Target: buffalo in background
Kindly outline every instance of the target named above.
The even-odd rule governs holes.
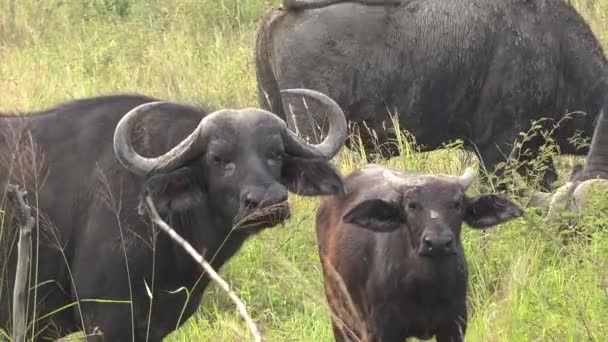
[[[584,155],[589,148],[579,148],[569,139],[578,134],[590,138],[599,111],[608,105],[608,65],[601,46],[585,21],[568,2],[560,0],[464,0],[342,1],[286,0],[282,9],[273,9],[262,19],[257,32],[255,58],[260,106],[276,113],[292,127],[296,126],[304,135],[314,139],[325,129],[326,114],[310,103],[311,113],[306,111],[302,103],[292,104],[294,115],[288,115],[290,106],[280,97],[280,89],[303,87],[320,90],[336,100],[344,110],[349,122],[363,123],[375,134],[385,156],[395,155],[396,149],[389,143],[394,134],[386,129],[392,127],[389,113],[397,114],[400,128],[410,131],[424,150],[434,150],[451,140],[462,139],[467,147],[476,153],[486,170],[492,172],[499,163],[508,157],[520,132],[528,131],[533,121],[546,117],[549,129],[568,112],[580,111],[586,113],[560,123],[553,135],[562,153]],[[532,160],[546,140],[540,135],[524,144],[532,152],[521,161]],[[558,176],[550,159],[540,185],[547,190]],[[376,150],[373,135],[362,128],[363,139],[368,150]],[[530,163],[517,168],[522,175],[531,171]]]
[[[307,196],[334,194],[342,191],[341,179],[328,162],[340,149],[346,137],[347,127],[343,112],[333,100],[315,91],[296,89],[285,92],[317,101],[331,113],[330,134],[320,145],[310,145],[299,138],[274,113],[254,108],[221,110],[210,113],[202,108],[135,95],[119,95],[88,98],[66,103],[42,112],[0,117],[0,184],[15,183],[28,189],[39,219],[39,236],[34,235],[28,323],[35,315],[36,341],[56,338],[84,329],[88,341],[160,341],[195,313],[209,279],[191,257],[166,234],[159,234],[149,219],[140,214],[143,196],[150,194],[163,218],[217,269],[236,253],[247,238],[265,228],[274,226],[289,218],[288,191]],[[5,201],[4,234],[0,254],[3,267],[0,327],[9,331],[17,248],[13,247],[16,225],[15,208]],[[190,297],[178,289],[189,288]]]

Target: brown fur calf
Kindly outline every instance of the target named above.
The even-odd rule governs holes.
[[[317,211],[317,234],[319,242],[319,252],[324,268],[325,292],[333,314],[334,335],[337,341],[356,340],[385,342],[389,341],[402,342],[408,337],[428,339],[435,335],[438,341],[460,341],[464,339],[467,321],[466,302],[467,270],[460,234],[463,221],[473,228],[487,228],[521,216],[522,212],[515,204],[499,194],[485,194],[470,198],[464,194],[476,175],[470,170],[460,177],[448,176],[407,174],[374,165],[370,165],[347,176],[345,180],[346,195],[335,196],[325,199]],[[341,293],[345,286],[353,302],[346,305]],[[336,278],[342,278],[344,287]]]

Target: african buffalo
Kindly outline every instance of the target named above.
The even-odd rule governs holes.
[[[438,342],[463,340],[467,323],[466,297],[467,267],[460,236],[463,221],[473,228],[487,228],[521,216],[522,212],[516,204],[499,194],[483,194],[472,198],[464,194],[476,175],[469,168],[462,176],[426,175],[400,172],[376,165],[371,165],[352,173],[344,179],[345,195],[338,195],[327,198],[320,204],[316,219],[319,254],[323,264],[325,292],[335,318],[332,322],[336,341],[342,341],[360,338],[364,334],[370,342],[404,341],[408,337],[428,339],[435,335]],[[342,314],[345,310],[334,297],[340,294],[340,288],[328,272],[328,264],[341,277],[355,309],[361,318],[354,321]]]
[[[585,21],[568,2],[560,0],[461,0],[343,1],[287,0],[282,9],[273,9],[261,19],[256,38],[255,57],[259,100],[262,107],[276,113],[292,127],[297,126],[303,135],[316,139],[326,120],[323,111],[313,109],[311,115],[299,104],[292,104],[295,114],[287,116],[288,106],[280,97],[280,88],[305,87],[322,91],[337,101],[344,110],[348,122],[363,122],[377,137],[366,133],[366,128],[359,125],[368,150],[376,150],[379,144],[386,157],[397,152],[391,141],[395,134],[387,129],[393,126],[388,112],[398,115],[399,126],[413,134],[423,150],[434,150],[451,140],[462,139],[468,149],[473,149],[489,172],[508,156],[519,133],[530,129],[532,120],[547,118],[545,128],[551,127],[568,112],[581,111],[587,113],[561,123],[553,135],[562,153],[585,155],[587,148],[578,149],[569,139],[577,132],[588,137],[592,134],[594,123],[600,110],[608,105],[608,65],[601,46]],[[539,135],[524,145],[532,152],[519,160],[532,159],[545,140]],[[540,185],[546,189],[557,178],[550,160]],[[530,170],[530,164],[518,169],[523,174]]]
[[[37,208],[40,238],[34,241],[35,260],[30,295],[31,302],[30,319],[36,318],[36,340],[55,338],[84,329],[90,340],[121,341],[159,341],[194,314],[209,280],[190,256],[165,234],[158,234],[148,216],[141,216],[143,195],[151,195],[163,218],[217,269],[237,252],[247,238],[266,227],[273,227],[289,217],[288,191],[307,196],[333,194],[343,191],[341,179],[328,162],[340,149],[346,137],[347,127],[343,112],[335,102],[321,93],[304,89],[293,89],[284,92],[306,97],[323,105],[330,113],[332,123],[327,139],[317,145],[309,145],[292,132],[275,114],[256,108],[218,110],[211,113],[201,107],[161,101],[139,95],[116,95],[77,100],[46,111],[24,116],[1,117],[0,172],[3,187],[7,182],[20,184],[30,191],[31,201]],[[11,298],[8,294],[14,281],[15,249],[11,249],[11,237],[4,236],[2,248],[4,271],[2,276],[1,327],[8,329]],[[5,229],[15,230],[9,205]]]
[[[573,168],[568,182],[553,193],[546,193],[542,192],[534,194],[533,199],[534,205],[549,209],[546,218],[547,222],[554,222],[560,219],[561,214],[565,211],[569,211],[575,213],[580,213],[581,209],[585,207],[591,194],[596,191],[600,191],[604,193],[608,192],[608,118],[606,118],[605,111],[602,111],[595,128],[591,144],[585,166],[577,165]]]

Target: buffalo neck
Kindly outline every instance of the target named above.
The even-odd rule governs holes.
[[[253,234],[251,231],[232,230],[232,221],[224,218],[219,218],[215,215],[211,215],[212,210],[206,204],[195,208],[169,214],[165,218],[169,224],[199,252],[217,271],[238,251],[247,238]],[[175,243],[166,233],[162,233],[160,238],[167,245],[171,246],[173,265],[168,265],[184,283],[179,286],[189,286],[191,281],[196,281],[201,273],[201,268],[183,248]]]

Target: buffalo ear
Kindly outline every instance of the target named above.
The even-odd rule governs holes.
[[[364,201],[353,208],[343,217],[343,221],[346,223],[358,225],[362,228],[378,232],[390,232],[396,230],[402,224],[400,204],[388,202],[380,199],[372,199]]]
[[[345,192],[342,180],[340,176],[333,168],[328,161],[322,158],[305,158],[290,156],[285,156],[281,173],[281,183],[285,185],[291,192],[304,196],[332,195]]]
[[[203,200],[203,194],[201,188],[198,186],[193,169],[187,167],[182,167],[172,172],[156,174],[147,179],[145,186],[145,190],[146,194],[151,196],[159,213],[166,213],[170,211],[182,211],[190,209],[200,205]]]
[[[468,202],[464,219],[467,224],[474,228],[485,228],[500,224],[516,218],[522,216],[523,212],[517,205],[502,195],[496,194],[485,194],[467,200]]]

